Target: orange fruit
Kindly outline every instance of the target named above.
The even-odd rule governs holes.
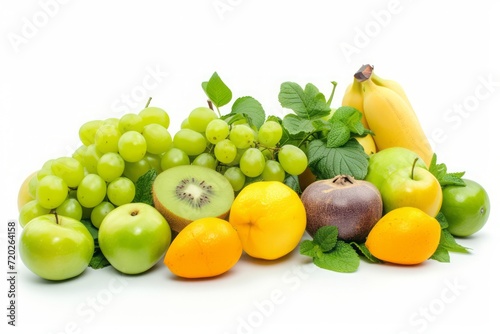
[[[180,231],[172,242],[167,251],[164,259],[164,263],[170,270],[174,274],[180,277],[189,278],[200,278],[211,277],[223,274],[233,267],[238,261],[242,254],[242,245],[237,233],[231,224],[225,220],[213,217],[208,217],[193,221]]]
[[[271,260],[279,258],[291,252],[299,243],[305,231],[306,223],[306,214],[304,206],[296,192],[282,182],[274,181],[258,181],[243,188],[236,197],[230,210],[229,221],[237,231],[243,246],[243,250],[249,255],[255,258]]]
[[[409,265],[418,264],[430,258],[436,250],[438,246],[441,234],[441,228],[438,221],[421,210],[413,207],[403,207],[392,210],[385,215],[377,222],[368,235],[365,245],[372,254],[374,256],[380,260],[397,264]]]

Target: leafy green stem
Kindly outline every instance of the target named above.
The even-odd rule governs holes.
[[[328,106],[331,106],[331,103],[333,99],[335,91],[337,86],[337,82],[335,81],[330,82],[332,83],[333,87],[332,91],[327,102]]]

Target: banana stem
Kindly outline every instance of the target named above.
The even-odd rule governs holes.
[[[360,82],[362,82],[369,79],[370,78],[374,68],[374,66],[367,64],[363,65],[359,68],[359,69],[354,75],[355,78]]]

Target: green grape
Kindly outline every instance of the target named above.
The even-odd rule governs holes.
[[[230,183],[232,186],[234,191],[238,191],[242,189],[245,184],[246,180],[246,176],[243,173],[239,167],[230,167],[223,174]]]
[[[119,177],[123,174],[125,167],[125,162],[120,154],[113,152],[104,153],[100,158],[97,163],[97,174],[105,180],[103,181],[110,182]]]
[[[147,144],[145,139],[143,135],[136,131],[129,131],[123,134],[122,134],[118,142],[118,151],[124,160],[128,162],[135,162],[141,160],[145,156],[147,149]]]
[[[29,193],[32,198],[36,198],[36,190],[38,183],[38,178],[36,177],[31,177],[30,182],[29,180],[28,191]]]
[[[52,170],[52,164],[54,161],[54,159],[49,159],[51,160],[47,160],[37,172],[36,176],[38,180],[39,181],[48,175],[53,175]]]
[[[207,144],[205,137],[200,133],[190,129],[180,129],[174,136],[173,141],[174,147],[178,148],[182,150],[190,156],[196,156],[200,154],[205,151]]]
[[[237,154],[237,149],[233,142],[228,139],[224,139],[216,144],[215,143],[214,152],[215,156],[217,160],[223,163],[228,164],[232,162],[235,158]]]
[[[240,162],[240,168],[243,173],[244,174],[249,177],[256,177],[260,175],[263,171],[265,166],[266,161],[264,156],[260,150],[256,148],[250,148],[245,151],[241,157]]]
[[[161,159],[161,169],[164,170],[168,169],[172,167],[183,165],[189,165],[190,161],[189,157],[183,150],[173,147],[163,154],[163,155]]]
[[[285,172],[283,168],[280,163],[274,160],[267,160],[264,169],[262,173],[263,180],[268,181],[276,181],[283,182],[285,179]]]
[[[275,147],[281,139],[283,131],[281,126],[278,122],[274,121],[267,121],[261,125],[258,131],[258,142],[262,145],[266,147]]]
[[[66,183],[68,187],[72,188],[76,188],[79,184],[83,178],[85,173],[83,165],[77,160],[71,157],[62,157],[55,159],[51,165],[51,169],[53,174],[62,178]]]
[[[144,127],[144,122],[142,118],[142,117],[137,114],[131,113],[130,113],[123,115],[119,120],[118,126],[118,130],[122,133],[124,133],[128,131],[136,131],[141,133],[143,131]]]
[[[232,127],[230,131],[229,138],[234,144],[238,149],[244,149],[250,147],[253,143],[255,139],[255,135],[253,129],[246,125],[240,124],[241,125],[236,125]]]
[[[180,128],[183,129],[190,129],[192,130],[191,126],[190,126],[188,118],[184,119],[181,123]]]
[[[95,144],[98,151],[102,153],[113,152],[118,152],[118,142],[121,136],[121,132],[119,131],[117,126],[109,124],[105,124],[99,128],[96,133],[95,140]]]
[[[170,124],[170,118],[167,112],[164,110],[160,108],[156,107],[146,107],[137,114],[143,119],[144,125],[145,126],[149,124],[157,124],[161,125],[167,129],[169,129],[168,128]]]
[[[217,114],[211,109],[207,107],[199,107],[192,110],[188,116],[188,121],[190,125],[190,128],[196,131],[201,133],[205,132],[207,126],[210,121],[218,118]]]
[[[97,131],[101,126],[104,122],[101,120],[93,120],[88,122],[87,122],[82,125],[79,130],[79,137],[83,145],[87,146],[94,143],[95,137]]]
[[[108,213],[112,211],[115,207],[113,204],[107,201],[103,201],[91,210],[90,217],[91,222],[98,230],[103,220]]]
[[[115,117],[110,117],[112,118],[108,118],[103,121],[103,125],[111,125],[116,127],[117,129],[119,124],[119,119]]]
[[[83,179],[80,184],[77,190],[77,198],[82,206],[88,208],[92,208],[96,206],[103,201],[106,195],[106,189],[107,191],[106,183],[103,178],[96,174],[87,174]]]
[[[68,217],[73,218],[80,221],[82,219],[83,211],[82,207],[76,198],[67,198],[61,205],[57,207],[55,211],[59,215]]]
[[[64,202],[68,195],[68,187],[65,181],[60,177],[53,175],[48,175],[39,180],[38,185],[36,191],[36,199],[40,205],[48,209],[55,209]]]
[[[72,157],[73,158],[77,160],[78,160],[83,166],[85,162],[85,158],[87,147],[88,146],[82,145],[79,147],[73,152]]]
[[[86,147],[88,148],[85,151],[84,161],[83,163],[84,167],[88,173],[97,173],[97,164],[99,160],[103,154],[98,150],[95,144],[92,144]]]
[[[135,196],[136,189],[134,183],[129,179],[125,177],[121,177],[114,180],[108,184],[107,189],[107,195],[108,199],[112,204],[116,206],[120,206],[132,202]]]
[[[247,149],[237,149],[235,158],[229,163],[226,165],[233,166],[238,166],[240,161],[241,157],[243,154]]]
[[[160,154],[166,152],[172,145],[172,138],[168,130],[164,127],[158,124],[149,124],[144,127],[142,134],[146,140],[147,146],[147,152],[154,154]]]
[[[299,147],[292,145],[287,144],[280,148],[278,155],[278,159],[281,165],[286,172],[292,175],[298,175],[305,171],[308,164],[308,160],[306,155]]]
[[[21,208],[19,212],[19,223],[21,227],[23,227],[27,224],[34,218],[50,213],[50,209],[44,207],[39,204],[37,200],[33,200],[24,204]]]
[[[211,154],[206,152],[199,154],[193,161],[191,164],[205,167],[216,170],[215,169],[217,165],[217,161],[215,157]]]
[[[205,134],[206,137],[209,142],[213,144],[216,144],[222,140],[227,138],[229,134],[229,130],[230,130],[228,123],[221,119],[215,119],[211,121],[210,121],[206,127]]]
[[[146,158],[144,158],[136,162],[125,162],[125,166],[124,170],[123,175],[135,183],[138,179],[152,168],[150,164]]]
[[[150,168],[155,169],[157,173],[160,173],[162,171],[161,166],[161,161],[162,155],[158,154],[155,154],[147,153],[144,158],[149,164]]]

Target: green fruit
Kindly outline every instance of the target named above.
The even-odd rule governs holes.
[[[141,203],[130,203],[121,206],[114,209],[105,216],[100,225],[98,235],[98,241],[103,254],[113,267],[119,271],[126,274],[137,274],[145,272],[154,266],[164,255],[171,242],[171,231],[169,225],[163,216],[153,207],[147,204]]]
[[[87,267],[93,255],[94,249],[94,239],[84,225],[79,221],[72,218],[52,214],[48,214],[37,217],[30,221],[24,228],[21,234],[19,242],[19,251],[21,259],[28,269],[40,277],[50,280],[65,280],[80,275]]]
[[[458,237],[467,237],[479,231],[486,223],[488,219],[490,211],[490,204],[489,197],[486,191],[481,185],[474,181],[464,178],[465,186],[447,186],[443,188],[443,201],[441,211],[445,216],[448,222],[448,229],[451,234]]]

